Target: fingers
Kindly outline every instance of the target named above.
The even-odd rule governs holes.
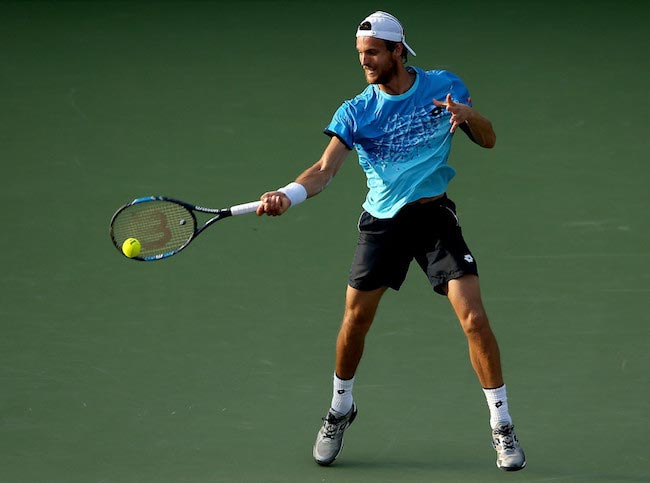
[[[272,216],[278,216],[283,214],[289,207],[291,203],[287,196],[283,193],[274,191],[265,193],[260,197],[261,203],[256,212],[258,216],[265,214]]]
[[[452,98],[450,93],[449,92],[446,96],[445,101],[438,101],[438,100],[434,98],[433,100],[433,104],[438,107],[443,107],[447,109],[445,110],[452,111],[450,110],[457,106],[457,105],[458,104],[454,102]]]
[[[453,112],[449,122],[452,124],[450,131],[452,134],[456,129],[457,127],[466,122],[468,118],[468,113],[464,110],[460,110],[460,109]]]
[[[446,101],[448,108],[452,107],[456,104],[455,103],[452,98],[450,93],[448,93],[446,97]]]
[[[461,119],[462,114],[459,110],[459,105],[453,101],[451,94],[452,93],[448,93],[445,98],[445,102],[436,100],[438,99],[433,99],[434,105],[438,107],[443,107],[452,114],[452,115],[449,121],[452,125],[449,132],[454,133],[457,128],[466,119]]]

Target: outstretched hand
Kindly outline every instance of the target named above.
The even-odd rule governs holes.
[[[452,114],[450,121],[451,125],[450,132],[453,133],[458,126],[468,121],[472,113],[472,109],[471,107],[461,103],[457,103],[452,99],[451,94],[448,93],[444,102],[433,99],[433,102],[435,106],[445,109]]]

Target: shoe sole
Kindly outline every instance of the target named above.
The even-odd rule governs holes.
[[[525,468],[527,463],[525,460],[521,467],[512,467],[500,466],[497,462],[496,466],[500,469],[507,472],[512,472],[521,470]]]

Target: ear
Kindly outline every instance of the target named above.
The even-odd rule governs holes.
[[[401,42],[398,42],[395,47],[393,54],[397,54],[395,55],[399,58],[401,58],[405,47],[404,46]]]

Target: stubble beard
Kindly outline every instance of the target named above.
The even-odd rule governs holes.
[[[379,84],[384,85],[389,84],[392,79],[397,75],[398,71],[398,67],[397,62],[391,59],[390,63],[383,69],[377,72],[377,74],[375,78],[370,77],[368,73],[364,71],[366,80],[368,84]]]

